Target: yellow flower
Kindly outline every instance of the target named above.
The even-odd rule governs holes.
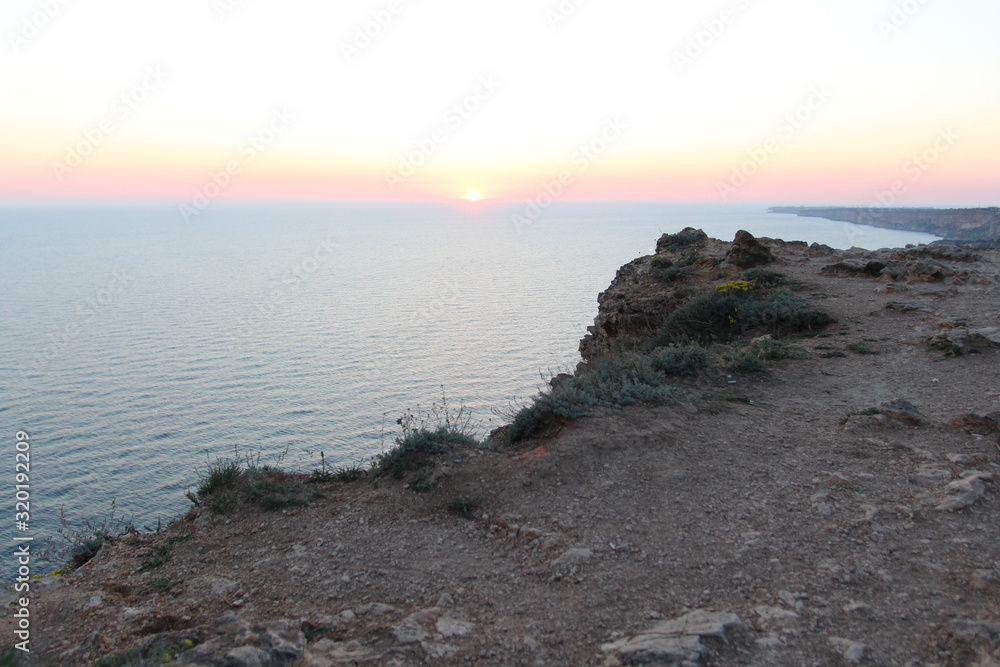
[[[743,280],[738,280],[725,283],[716,287],[717,291],[724,294],[733,293],[747,293],[753,290],[753,285],[751,282]]]

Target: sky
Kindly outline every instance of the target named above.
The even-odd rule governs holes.
[[[729,0],[696,3],[671,0],[339,0],[4,0],[0,19],[0,202],[164,199],[197,206],[221,199],[452,201],[479,197],[482,201],[611,200],[764,202],[774,204],[1000,206],[1000,3],[992,0]]]

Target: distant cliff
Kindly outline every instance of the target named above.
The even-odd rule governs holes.
[[[1000,242],[1000,208],[950,209],[916,208],[898,208],[800,207],[781,206],[768,209],[772,213],[794,214],[805,217],[815,217],[866,225],[882,228],[924,232],[940,236],[945,239],[966,242],[985,241]]]

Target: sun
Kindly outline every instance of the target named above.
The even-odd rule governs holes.
[[[466,196],[466,199],[470,201],[476,201],[480,199],[480,195],[478,191],[474,190],[470,190]]]

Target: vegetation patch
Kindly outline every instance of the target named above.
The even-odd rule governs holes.
[[[766,373],[766,367],[763,360],[756,354],[746,351],[735,351],[726,356],[729,362],[728,368],[732,373],[747,374]]]
[[[655,352],[652,362],[654,369],[671,376],[683,376],[692,375],[702,368],[709,366],[709,356],[704,348],[697,346],[689,346],[685,347],[673,347],[661,348]]]
[[[594,369],[559,384],[557,388],[538,394],[531,404],[520,409],[514,416],[508,432],[510,442],[516,442],[532,435],[554,420],[571,420],[586,416],[590,407],[601,406],[615,408],[638,403],[662,404],[674,402],[684,397],[684,393],[679,389],[667,383],[664,374],[655,369],[649,359],[639,356],[615,357]]]
[[[288,507],[308,504],[318,496],[317,491],[306,483],[312,479],[309,475],[297,475],[286,473],[273,466],[261,465],[258,456],[256,461],[248,456],[241,462],[237,452],[237,459],[217,459],[216,464],[210,464],[201,479],[193,500],[219,514],[226,514],[245,504],[254,505],[266,510],[276,510]]]
[[[770,270],[758,268],[751,268],[743,272],[743,279],[752,283],[757,287],[776,287],[780,286],[791,285],[792,281],[782,273]]]
[[[862,342],[854,343],[847,345],[847,349],[861,355],[876,355],[880,354],[880,351],[871,348]]]
[[[704,231],[691,228],[687,228],[675,234],[664,234],[657,242],[656,249],[658,253],[665,251],[674,252],[703,244],[708,238]]]
[[[451,512],[460,516],[466,519],[473,519],[482,502],[482,496],[475,497],[456,497],[448,504],[447,509]]]
[[[728,341],[750,330],[763,329],[773,333],[807,332],[817,330],[835,321],[828,313],[809,308],[806,301],[786,291],[762,293],[749,281],[740,280],[724,283],[711,292],[691,300],[675,310],[664,324],[657,342],[662,345],[678,345],[693,342],[706,344],[717,341]]]
[[[151,667],[171,663],[182,653],[196,645],[192,639],[184,639],[176,643],[166,646],[152,646],[144,650],[133,648],[122,651],[117,651],[97,659],[94,663],[94,667]]]

